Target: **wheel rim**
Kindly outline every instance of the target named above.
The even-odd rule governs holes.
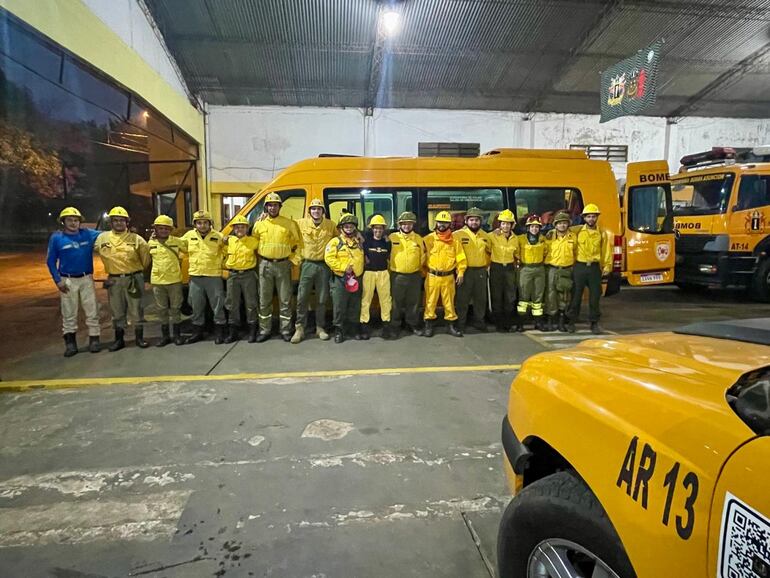
[[[527,578],[619,578],[617,574],[603,561],[599,557],[583,547],[571,541],[560,539],[549,539],[541,542],[535,547],[529,557]]]

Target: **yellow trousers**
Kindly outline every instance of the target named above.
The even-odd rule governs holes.
[[[424,320],[432,320],[436,319],[436,308],[440,297],[444,310],[444,319],[447,321],[453,321],[457,320],[457,316],[454,303],[456,288],[454,275],[438,276],[428,274],[425,281],[425,286],[426,298],[424,316]]]
[[[383,322],[390,322],[391,307],[390,274],[388,270],[381,271],[365,271],[363,277],[363,287],[360,318],[360,323],[368,323],[370,319],[370,307],[376,290],[380,308],[381,318]]]

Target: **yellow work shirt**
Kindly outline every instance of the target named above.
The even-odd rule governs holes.
[[[488,235],[485,231],[479,230],[476,234],[466,226],[461,229],[454,232],[453,237],[461,242],[466,256],[468,267],[488,267],[490,262],[490,253],[491,249]]]
[[[567,230],[563,236],[559,236],[557,231],[553,228],[546,236],[546,240],[548,248],[546,263],[557,267],[569,267],[574,265],[577,243],[577,237],[572,231]]]
[[[143,271],[149,263],[149,252],[147,242],[139,235],[129,231],[119,234],[112,231],[100,233],[95,242],[95,249],[101,258],[107,273],[111,275],[125,274]]]
[[[189,258],[189,275],[193,276],[222,277],[222,266],[225,254],[225,249],[221,233],[217,231],[212,230],[203,238],[197,230],[191,230],[184,234],[182,239],[187,241]]]
[[[489,234],[489,240],[491,247],[491,262],[506,265],[513,263],[518,259],[519,253],[519,241],[517,237],[512,231],[507,239],[501,230],[498,229]]]
[[[316,261],[323,261],[325,249],[329,241],[337,235],[337,230],[334,222],[324,217],[317,226],[311,217],[298,219],[297,224],[301,235],[302,243],[302,249],[301,256],[303,260]]]
[[[429,271],[447,272],[456,269],[458,276],[463,276],[467,268],[467,258],[464,251],[462,243],[457,239],[452,236],[450,244],[440,240],[434,231],[424,238],[426,253],[426,264]]]
[[[518,236],[519,242],[519,254],[521,263],[527,265],[542,264],[545,262],[547,254],[547,245],[543,235],[539,235],[537,243],[533,245],[529,243],[526,233]]]
[[[418,272],[422,269],[425,261],[425,246],[422,237],[413,231],[405,235],[401,230],[390,234],[388,238],[391,243],[391,252],[389,262],[390,271],[398,273],[407,274]]]
[[[169,236],[164,243],[154,237],[148,242],[149,252],[152,259],[152,265],[150,281],[152,285],[167,285],[182,282],[181,262],[182,254],[187,251],[187,242],[181,238],[173,236]]]
[[[296,222],[291,219],[279,215],[275,218],[267,217],[254,224],[252,235],[259,240],[259,255],[268,259],[289,259],[296,264],[298,264],[300,250],[302,249],[302,239]]]
[[[598,226],[592,229],[585,225],[580,225],[570,229],[576,234],[577,242],[576,261],[588,264],[595,263],[599,263],[603,273],[608,274],[612,267],[612,257],[611,248],[606,235]]]
[[[242,271],[256,268],[257,264],[257,259],[256,252],[259,242],[255,237],[247,235],[240,238],[234,235],[228,238],[227,249],[227,254],[225,266],[228,270],[235,270]]]
[[[343,235],[330,240],[326,246],[324,257],[326,263],[334,274],[338,276],[343,276],[349,265],[353,264],[353,273],[357,276],[361,276],[364,271],[364,265],[365,261],[363,249],[358,240],[357,237],[349,238]]]

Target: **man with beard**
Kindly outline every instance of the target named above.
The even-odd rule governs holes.
[[[391,309],[390,338],[395,339],[399,337],[402,319],[405,319],[407,325],[414,335],[422,336],[423,332],[419,325],[418,310],[421,300],[421,270],[425,262],[425,247],[423,239],[413,231],[417,216],[411,212],[403,212],[398,218],[399,230],[389,235],[391,246],[390,260],[392,304]]]
[[[575,233],[569,230],[571,219],[569,213],[560,210],[554,217],[554,228],[546,234],[546,238],[548,246],[546,296],[546,324],[545,331],[553,331],[555,321],[560,332],[567,332],[565,313],[570,303],[573,284],[573,269],[577,239]]]
[[[456,303],[459,331],[465,331],[469,305],[473,302],[473,312],[474,316],[473,327],[482,332],[487,332],[485,317],[487,308],[488,292],[488,269],[490,261],[490,246],[488,234],[481,229],[482,221],[484,214],[480,209],[473,207],[467,211],[465,218],[465,227],[453,233],[454,238],[461,242],[467,259],[467,267],[463,283],[457,287]]]

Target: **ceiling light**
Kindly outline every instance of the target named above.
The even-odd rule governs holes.
[[[398,30],[400,22],[400,14],[393,10],[388,10],[382,14],[381,21],[382,21],[382,25],[387,35],[394,35]]]

